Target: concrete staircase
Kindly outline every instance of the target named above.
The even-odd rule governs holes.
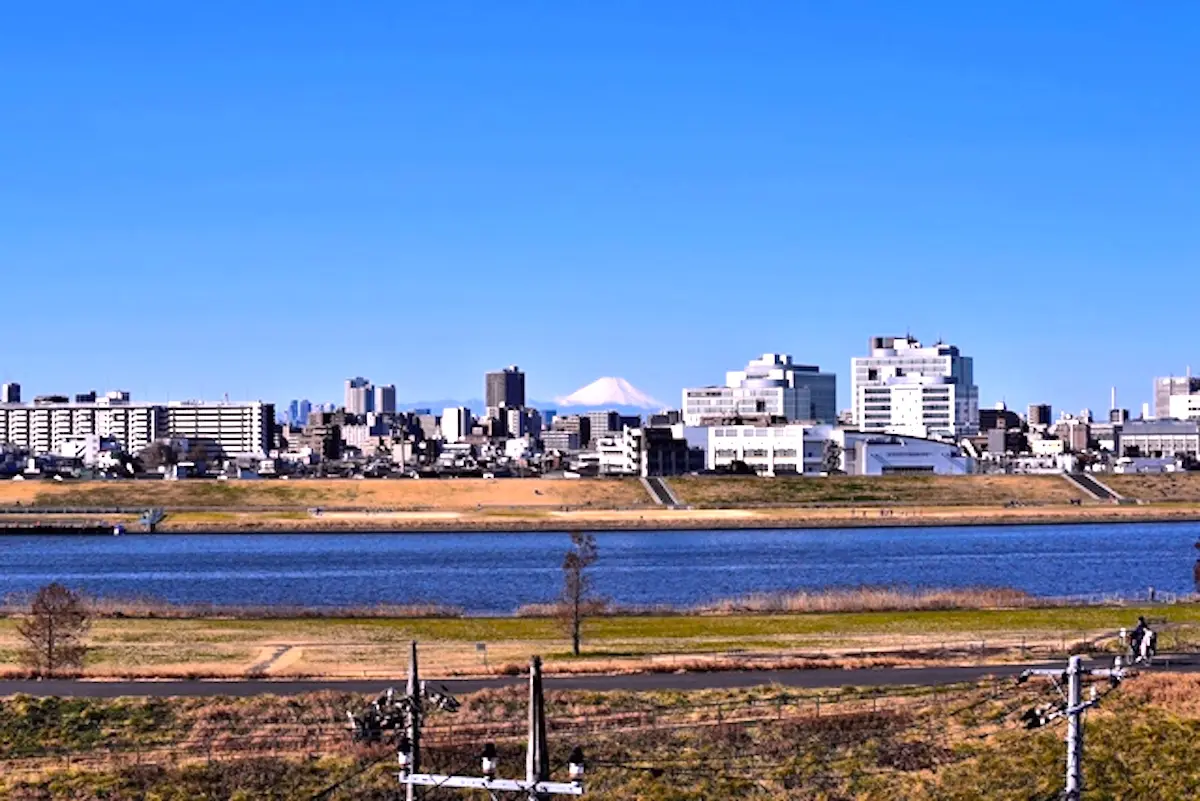
[[[1102,483],[1092,475],[1087,473],[1065,473],[1064,478],[1093,499],[1115,503],[1121,503],[1124,499],[1118,494]]]
[[[681,505],[671,489],[663,478],[659,477],[642,477],[641,482],[657,505],[675,508]]]

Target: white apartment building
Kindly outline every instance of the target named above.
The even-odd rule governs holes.
[[[818,476],[832,468],[849,475],[884,475],[914,473],[957,475],[974,471],[974,463],[956,444],[899,435],[861,432],[827,425],[741,426],[712,427],[708,429],[708,469],[728,468],[734,461],[743,462],[759,474],[766,476],[795,475]]]
[[[450,407],[443,410],[440,426],[442,439],[447,444],[457,443],[471,432],[472,416],[469,407]]]
[[[92,435],[112,438],[127,452],[134,453],[168,434],[166,413],[161,405],[143,403],[111,402],[103,400],[92,403],[16,404],[0,404],[0,443],[8,443],[36,455],[57,453],[81,436]]]
[[[188,439],[205,447],[211,458],[257,457],[266,458],[272,449],[274,422],[274,404],[260,402],[217,402],[185,401],[166,404],[167,432],[171,437]]]
[[[873,337],[870,344],[870,356],[852,358],[853,425],[866,432],[884,432],[915,437],[957,438],[978,433],[978,388],[974,383],[972,358],[963,356],[957,347],[941,343],[926,347],[913,337]]]
[[[790,421],[833,423],[836,419],[836,375],[823,373],[815,366],[795,364],[789,354],[764,354],[761,358],[750,361],[745,369],[726,373],[726,386],[684,389],[682,403],[684,423],[689,426],[697,426],[739,415],[775,415]]]
[[[620,432],[612,432],[603,435],[596,439],[595,448],[598,459],[598,470],[601,475],[641,475],[641,449],[642,433],[641,429],[626,427]]]

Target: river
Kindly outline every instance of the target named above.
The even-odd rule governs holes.
[[[1004,586],[1046,596],[1110,593],[1134,596],[1150,587],[1173,593],[1191,592],[1200,523],[1132,523],[1128,524],[739,531],[598,533],[600,560],[593,570],[597,591],[620,604],[685,606],[754,592],[878,585],[925,587]],[[151,597],[177,603],[343,607],[424,602],[457,606],[471,613],[512,613],[519,605],[552,600],[561,581],[560,562],[569,540],[565,533],[445,534],[336,534],[131,535],[122,537],[42,536],[0,536],[0,596],[27,592],[55,580],[95,595],[120,598]]]

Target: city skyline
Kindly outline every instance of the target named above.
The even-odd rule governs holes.
[[[1069,3],[996,8],[937,3],[918,9],[881,3],[815,9],[779,2],[740,7],[711,3],[501,9],[473,2],[458,10],[367,2],[350,9],[302,3],[285,7],[211,4],[148,13],[81,3],[13,8],[0,35],[0,104],[13,124],[0,127],[5,190],[0,193],[0,267],[8,278],[10,343],[0,352],[0,378],[46,392],[122,386],[141,398],[330,398],[346,375],[388,376],[402,398],[476,398],[482,373],[515,362],[529,373],[529,397],[555,398],[601,376],[620,376],[660,399],[764,352],[786,352],[839,374],[839,397],[848,397],[847,361],[873,333],[951,339],[975,356],[981,406],[1049,401],[1059,409],[1106,408],[1111,386],[1131,410],[1151,400],[1150,377],[1182,373],[1193,360],[1186,315],[1126,299],[1165,285],[1183,298],[1200,290],[1196,140],[1200,125],[1192,50],[1200,9]],[[654,306],[593,336],[587,323],[633,298]],[[453,274],[456,290],[413,295]],[[497,304],[497,277],[507,277],[504,305]],[[322,336],[349,314],[354,327]]]
[[[394,384],[374,385],[367,378],[340,378],[338,390],[321,389],[315,393],[273,396],[250,390],[241,395],[226,393],[215,395],[153,396],[131,391],[126,384],[87,384],[69,381],[59,382],[50,388],[33,386],[17,377],[3,377],[0,384],[18,386],[21,399],[28,402],[39,396],[60,394],[66,397],[74,397],[81,392],[122,391],[138,400],[160,403],[199,401],[265,402],[274,404],[281,416],[293,402],[304,401],[313,407],[346,407],[345,398],[351,381],[365,381],[368,389],[369,407],[359,411],[376,411],[374,404],[380,390],[386,391],[391,410],[402,410],[418,406],[464,405],[482,410],[487,408],[486,392],[468,392],[460,396],[438,395],[434,389],[424,393],[417,387],[406,394]],[[984,401],[985,393],[980,389],[979,409],[990,409],[1002,404],[1008,409],[1020,412],[1031,405],[1049,404],[1058,412],[1075,414],[1086,409],[1102,417],[1109,408],[1125,409],[1137,418],[1146,407],[1152,416],[1156,416],[1160,399],[1156,398],[1158,382],[1168,377],[1182,380],[1193,375],[1190,364],[1181,371],[1146,377],[1143,382],[1150,388],[1141,395],[1125,396],[1114,384],[1108,387],[1103,403],[1075,407],[1043,394],[1027,402],[1017,403],[999,396],[994,400]],[[836,404],[838,413],[854,409],[853,379],[854,363],[862,354],[849,357],[849,367],[842,369],[831,368],[823,372],[835,374],[837,387]],[[532,392],[527,395],[527,406],[552,408],[563,405],[554,401],[554,395]],[[704,388],[721,386],[720,380],[693,381],[689,386]],[[686,386],[662,394],[676,400]],[[484,371],[484,378],[505,371],[489,369]],[[676,408],[680,404],[664,401],[663,408]],[[1192,377],[1192,384],[1200,383],[1200,377]],[[899,338],[915,336],[910,332]],[[775,353],[786,352],[776,348]]]

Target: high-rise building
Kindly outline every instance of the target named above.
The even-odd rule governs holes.
[[[612,410],[605,411],[590,411],[585,414],[589,422],[590,442],[594,442],[607,435],[621,432],[623,428],[619,412]]]
[[[21,387],[20,383],[10,382],[0,385],[0,403],[11,404],[17,404],[21,402]]]
[[[444,409],[440,424],[442,439],[447,443],[454,443],[459,441],[470,433],[472,425],[472,417],[469,407],[450,407]]]
[[[870,342],[870,355],[863,357],[853,357],[851,364],[854,425],[864,431],[890,433],[918,437],[958,437],[977,433],[979,417],[978,388],[974,383],[972,358],[962,355],[957,347],[941,343],[926,348],[912,336],[900,337],[873,337]]]
[[[394,385],[380,385],[374,387],[374,392],[373,411],[377,413],[383,413],[394,414],[396,410],[396,389]]]
[[[1200,394],[1200,377],[1194,377],[1189,374],[1182,377],[1159,377],[1154,379],[1154,417],[1158,419],[1165,419],[1171,417],[1170,400],[1173,396]]]
[[[502,371],[488,372],[485,377],[485,401],[489,417],[499,417],[498,409],[521,407],[525,406],[525,374],[515,365],[511,365]]]
[[[543,423],[541,415],[537,410],[524,408],[506,408],[505,413],[505,428],[507,436],[514,438],[528,436],[536,438],[541,435]]]
[[[743,370],[731,371],[726,374],[726,385],[722,387],[706,387],[683,390],[683,417],[687,425],[696,426],[746,415],[772,415],[791,421],[836,422],[836,375],[822,372],[815,366],[795,364],[789,354],[764,354],[761,358],[750,361]]]
[[[345,392],[344,405],[345,411],[349,414],[363,415],[374,410],[374,394],[372,385],[366,378],[360,377],[351,378],[345,381]]]
[[[1027,425],[1031,427],[1040,426],[1048,426],[1052,424],[1052,408],[1050,404],[1029,404],[1027,411]]]

